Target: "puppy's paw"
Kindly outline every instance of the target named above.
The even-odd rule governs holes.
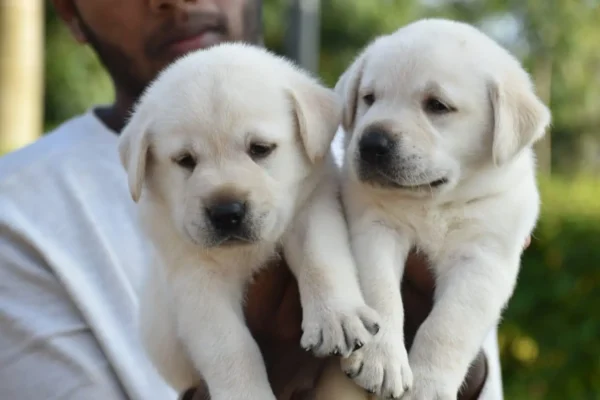
[[[457,396],[457,390],[452,390],[449,385],[444,384],[437,374],[428,373],[428,374],[422,372],[418,369],[413,370],[414,376],[412,389],[403,397],[403,400],[456,400]]]
[[[402,400],[456,400],[457,396],[455,393],[454,395],[447,393],[443,392],[439,392],[433,388],[414,388],[403,397],[402,396]]]
[[[363,348],[355,352],[348,358],[341,361],[342,368],[346,375],[370,393],[375,394],[383,399],[400,399],[405,393],[410,391],[413,381],[412,371],[409,365],[407,353],[399,335],[396,339],[401,341],[395,342],[390,340],[385,337],[377,338]]]
[[[373,338],[380,330],[380,319],[378,313],[364,304],[353,306],[341,304],[328,304],[321,307],[304,307],[303,334],[300,345],[307,351],[312,351],[316,356],[321,357],[332,355],[347,357],[354,351],[361,348]]]

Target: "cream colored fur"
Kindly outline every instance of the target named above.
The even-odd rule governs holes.
[[[343,124],[346,135],[343,193],[354,254],[365,299],[383,318],[382,331],[372,342],[342,361],[342,368],[359,385],[381,396],[414,400],[454,400],[471,362],[480,349],[486,335],[498,321],[512,294],[518,274],[523,243],[534,227],[538,217],[540,200],[536,184],[533,144],[543,136],[551,118],[549,110],[536,96],[528,75],[512,55],[480,31],[466,24],[438,19],[425,19],[408,25],[389,35],[378,38],[365,49],[339,80],[335,89],[344,98]],[[399,288],[407,253],[415,246],[429,258],[436,281],[434,309],[419,329],[409,355],[403,344],[404,310]],[[389,140],[385,151],[373,151],[372,142],[360,140],[371,132],[383,133]],[[338,378],[336,387],[327,387],[331,391],[350,390],[349,380]],[[368,397],[356,387],[355,398]]]
[[[150,357],[167,382],[180,392],[198,384],[202,376],[207,383],[213,400],[267,400],[275,398],[268,381],[261,354],[245,323],[243,309],[245,288],[257,271],[282,247],[287,260],[299,283],[303,314],[303,346],[321,356],[337,352],[347,357],[357,345],[369,342],[378,325],[379,316],[366,305],[361,294],[339,199],[337,170],[329,151],[329,145],[340,123],[341,105],[337,95],[285,60],[257,47],[239,44],[225,44],[188,55],[165,70],[144,93],[120,139],[119,149],[123,165],[127,171],[132,197],[138,204],[141,220],[156,250],[156,257],[146,283],[140,306],[141,336]],[[247,234],[238,234],[236,242],[225,241],[211,227],[206,208],[224,198],[241,200],[247,204]],[[258,157],[251,151],[253,142],[275,148],[267,157]]]

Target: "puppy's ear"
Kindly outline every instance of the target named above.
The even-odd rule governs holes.
[[[342,120],[342,126],[345,132],[350,132],[354,125],[358,102],[358,91],[364,68],[366,56],[366,52],[364,52],[358,56],[347,70],[341,75],[336,84],[334,89],[341,98],[343,103]]]
[[[549,110],[536,95],[530,80],[519,77],[513,77],[502,82],[495,80],[491,80],[488,85],[488,91],[492,106],[494,120],[493,131],[493,160],[496,165],[501,165],[511,159],[523,149],[533,144],[544,136],[545,132],[551,121],[551,114]]]
[[[334,91],[320,85],[316,80],[308,79],[301,79],[300,83],[288,91],[300,137],[309,160],[313,163],[319,162],[327,153],[341,121],[341,103],[339,98]]]
[[[149,145],[149,133],[150,117],[142,110],[137,110],[132,116],[120,135],[118,146],[120,160],[128,175],[128,185],[132,199],[137,203],[140,197],[146,170],[146,163],[148,155]]]

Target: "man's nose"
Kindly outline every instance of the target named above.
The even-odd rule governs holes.
[[[177,10],[192,11],[201,9],[204,11],[211,11],[210,9],[215,5],[214,1],[206,0],[150,0],[150,5],[151,9],[155,12],[160,12]]]

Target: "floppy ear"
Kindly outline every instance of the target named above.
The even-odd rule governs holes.
[[[549,110],[535,94],[531,82],[514,77],[503,82],[491,81],[488,86],[488,90],[491,101],[494,119],[493,132],[493,160],[496,165],[500,165],[508,161],[524,148],[533,144],[544,136],[545,132],[551,121],[551,115]]]
[[[334,91],[325,87],[310,79],[303,80],[300,84],[288,91],[300,137],[308,157],[312,163],[316,163],[323,159],[327,153],[340,123],[341,117],[341,103],[338,97]]]
[[[360,55],[359,55],[345,72],[341,75],[336,84],[334,89],[341,98],[343,103],[342,120],[342,126],[346,132],[350,132],[353,127],[357,110],[358,92],[360,81],[362,77],[366,56],[364,52]]]
[[[137,203],[141,195],[142,187],[146,170],[146,164],[149,147],[149,125],[150,119],[145,113],[138,110],[133,115],[121,133],[119,138],[118,149],[121,162],[127,173],[128,177],[128,182],[131,198]]]

